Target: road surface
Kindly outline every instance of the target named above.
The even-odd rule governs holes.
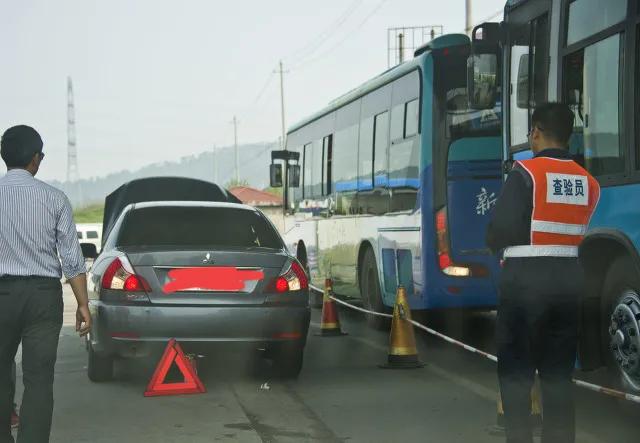
[[[369,329],[361,314],[341,310],[343,327],[350,335],[330,338],[316,337],[320,312],[314,309],[303,371],[297,381],[282,381],[272,377],[268,360],[253,360],[252,354],[225,349],[200,361],[199,370],[207,389],[206,394],[168,397],[144,398],[143,394],[156,362],[150,361],[121,362],[116,367],[116,381],[102,384],[91,383],[86,376],[86,354],[83,342],[73,331],[75,304],[69,288],[65,285],[65,324],[61,334],[55,386],[56,403],[51,441],[59,443],[82,442],[363,442],[502,442],[505,438],[495,425],[497,386],[494,363],[421,333],[417,334],[419,353],[426,366],[417,370],[384,370],[377,367],[386,360],[388,333]],[[577,421],[578,441],[587,443],[608,442],[638,442],[638,407],[622,408],[617,402],[594,393],[576,390],[579,405]],[[495,317],[490,314],[476,314],[462,322],[432,321],[434,325],[490,351]],[[19,396],[21,392],[21,367],[19,363]]]

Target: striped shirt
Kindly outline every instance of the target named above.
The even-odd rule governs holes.
[[[34,178],[28,171],[21,169],[13,169],[0,179],[0,276],[31,276],[61,278],[63,273],[69,279],[86,272],[84,259],[77,236],[76,228],[73,220],[71,204],[63,192]]]

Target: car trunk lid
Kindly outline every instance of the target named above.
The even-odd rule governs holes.
[[[152,248],[136,248],[125,251],[137,275],[145,279],[150,289],[149,298],[152,304],[205,305],[243,305],[264,303],[268,287],[278,276],[288,260],[288,256],[281,251],[234,248],[211,250],[172,250]]]

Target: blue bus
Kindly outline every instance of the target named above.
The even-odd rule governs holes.
[[[458,308],[494,309],[496,302],[496,275],[500,266],[485,245],[485,234],[489,213],[499,193],[502,181],[500,105],[475,112],[468,108],[466,70],[471,40],[465,35],[454,34],[437,38],[415,51],[414,58],[385,72],[332,102],[325,108],[289,129],[285,150],[272,153],[272,158],[294,158],[295,179],[288,179],[278,163],[274,177],[285,176],[285,225],[283,236],[289,248],[309,270],[312,281],[321,288],[326,277],[332,278],[334,291],[341,296],[360,298],[364,306],[376,311],[388,311],[393,306],[398,285],[406,287],[411,308],[416,310]],[[380,317],[371,316],[367,319],[373,327],[383,326]]]
[[[474,30],[472,56],[469,66],[477,65],[469,75],[477,75],[472,88],[482,76],[492,72],[479,66],[484,59],[501,58],[504,89],[510,93],[504,98],[503,127],[503,155],[507,161],[530,157],[527,141],[531,113],[536,104],[545,101],[562,101],[570,105],[576,116],[574,132],[570,147],[575,159],[589,170],[600,182],[602,189],[600,202],[580,251],[580,259],[587,271],[588,289],[583,308],[579,362],[584,369],[607,368],[613,382],[619,387],[636,393],[640,390],[640,198],[640,2],[635,0],[511,0],[506,3],[503,25],[485,24]],[[475,108],[492,108],[491,100],[479,100]],[[502,49],[492,55],[490,47]]]

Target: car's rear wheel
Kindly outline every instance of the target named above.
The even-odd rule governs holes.
[[[640,278],[631,260],[625,257],[620,257],[613,262],[608,271],[604,284],[602,314],[602,346],[608,369],[612,377],[612,381],[616,386],[632,392],[640,392]]]
[[[284,378],[297,378],[302,369],[304,353],[304,344],[297,342],[291,343],[282,343],[275,345],[272,349],[272,358],[276,374]]]
[[[88,343],[88,378],[93,382],[103,382],[111,380],[113,378],[114,368],[114,362],[113,358],[97,354],[93,349],[90,343]]]
[[[365,252],[360,273],[360,281],[361,297],[365,308],[375,312],[384,313],[389,313],[390,309],[384,305],[382,297],[377,266],[374,252],[370,247]],[[370,327],[380,330],[389,330],[389,319],[384,317],[370,314],[366,314],[367,322]]]

